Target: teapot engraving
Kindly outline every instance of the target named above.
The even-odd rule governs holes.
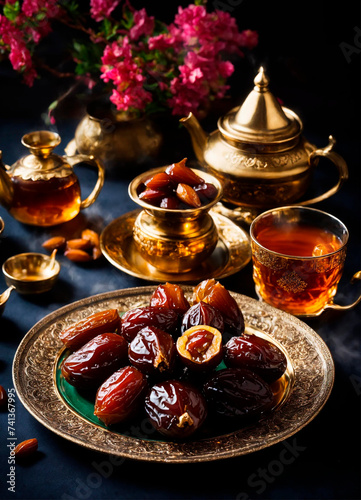
[[[59,134],[48,131],[36,131],[22,136],[22,144],[29,149],[30,154],[21,158],[11,166],[5,165],[2,161],[2,154],[0,150],[0,201],[13,217],[23,223],[38,226],[53,226],[71,220],[83,209],[91,205],[97,198],[104,184],[104,168],[101,162],[92,156],[86,155],[60,156],[53,153],[53,149],[60,144],[61,140]],[[98,177],[95,185],[92,191],[86,199],[81,200],[81,191],[79,181],[72,168],[80,163],[85,163],[97,169]]]
[[[254,87],[241,106],[234,108],[218,120],[218,128],[207,135],[192,112],[180,120],[190,134],[195,155],[204,168],[217,177],[222,182],[224,193],[222,202],[229,203],[233,208],[232,212],[235,216],[237,211],[251,214],[251,219],[261,211],[283,205],[289,204],[308,205],[320,202],[336,193],[348,177],[348,169],[345,160],[333,150],[335,139],[329,135],[329,144],[324,148],[318,149],[302,135],[303,127],[301,120],[292,110],[282,106],[269,90],[269,80],[262,66],[254,80]],[[320,157],[327,157],[338,169],[338,181],[334,186],[314,198],[304,201],[299,201],[305,194],[309,186],[314,168],[318,165]]]

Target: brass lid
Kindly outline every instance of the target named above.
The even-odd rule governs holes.
[[[264,68],[260,67],[259,71],[254,80],[254,87],[241,106],[234,108],[223,117],[219,118],[218,128],[226,140],[235,141],[238,143],[267,144],[275,144],[291,142],[299,136],[302,130],[302,123],[299,117],[292,111],[287,108],[281,106],[279,102],[269,90],[269,79],[265,73]]]

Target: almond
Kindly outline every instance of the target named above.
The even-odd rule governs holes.
[[[8,398],[7,393],[3,386],[0,385],[0,408],[4,408],[6,406]]]
[[[95,260],[99,259],[102,255],[102,254],[101,250],[99,246],[94,246],[92,250],[92,254],[93,260]]]
[[[67,249],[78,249],[85,250],[89,249],[92,245],[91,241],[88,239],[80,238],[77,238],[73,239],[67,240],[66,245]]]
[[[82,239],[85,239],[90,241],[93,246],[99,246],[99,234],[94,231],[90,229],[86,229],[82,231],[81,235]]]
[[[45,241],[42,245],[45,249],[49,251],[53,251],[55,249],[61,249],[65,247],[66,241],[65,237],[61,236],[55,236]]]
[[[83,250],[79,249],[69,249],[64,252],[65,256],[70,260],[74,262],[87,262],[91,260],[92,260],[92,258],[88,253]]]
[[[22,459],[27,457],[35,453],[38,448],[38,440],[35,438],[34,438],[23,441],[16,446],[14,452],[16,460],[17,459]]]

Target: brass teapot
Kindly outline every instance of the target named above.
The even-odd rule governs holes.
[[[126,113],[117,111],[110,105],[109,98],[95,100],[88,104],[86,113],[76,128],[74,139],[65,148],[66,153],[72,155],[77,152],[94,155],[103,162],[106,168],[113,167],[117,168],[129,166],[141,165],[150,159],[156,158],[162,146],[163,136],[154,122],[147,115],[137,118],[133,117]]]
[[[314,204],[335,194],[348,177],[348,168],[343,158],[332,150],[335,143],[334,137],[330,136],[328,146],[319,150],[302,136],[303,126],[301,120],[293,111],[280,105],[269,89],[269,80],[262,66],[254,80],[254,87],[241,106],[234,108],[218,120],[218,128],[207,136],[192,113],[180,120],[190,133],[194,151],[199,162],[222,182],[224,192],[223,201],[235,207],[233,211],[235,216],[238,210],[241,218],[242,209],[251,219],[261,211],[279,206],[293,204],[306,193],[314,167],[319,163],[319,157],[328,157],[338,169],[338,181],[333,187],[316,197],[296,204],[301,205]]]
[[[88,207],[96,200],[104,184],[104,168],[101,162],[89,155],[60,156],[53,153],[53,149],[60,144],[61,140],[59,134],[49,131],[36,131],[22,136],[22,144],[29,149],[30,154],[21,158],[11,166],[4,165],[2,161],[2,154],[0,150],[0,201],[14,218],[25,224],[40,226],[53,226],[71,220],[78,214],[80,210]],[[73,170],[73,166],[81,163],[86,163],[97,169],[98,177],[95,185],[92,191],[86,199],[81,200],[81,193],[79,181]]]

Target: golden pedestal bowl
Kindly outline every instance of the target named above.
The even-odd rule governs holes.
[[[139,252],[145,260],[159,270],[168,273],[185,273],[193,270],[212,254],[218,242],[218,232],[213,219],[209,213],[210,209],[222,198],[223,190],[220,181],[212,175],[196,169],[191,169],[206,182],[214,185],[217,190],[217,195],[212,201],[198,208],[180,209],[171,209],[154,206],[139,198],[139,190],[145,181],[156,174],[164,171],[165,167],[160,167],[141,174],[134,179],[129,186],[129,195],[133,201],[143,208],[134,223],[133,236],[135,244]]]

